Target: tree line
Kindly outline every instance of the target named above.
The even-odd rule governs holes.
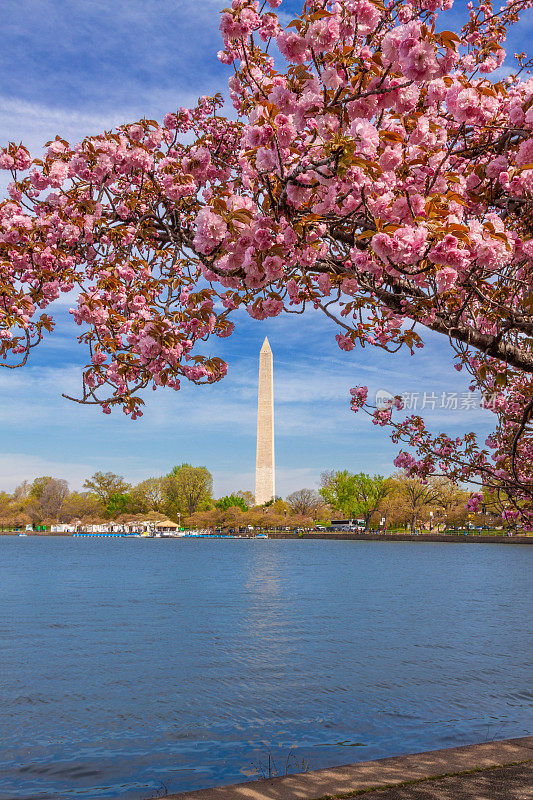
[[[181,515],[189,516],[198,510],[211,507],[213,500],[213,484],[212,475],[206,467],[184,463],[173,468],[167,475],[148,478],[137,484],[130,484],[121,476],[112,472],[98,471],[84,482],[82,491],[70,491],[67,481],[49,476],[38,477],[33,482],[25,481],[16,488],[12,494],[0,491],[0,523],[3,527],[31,523],[35,525],[57,523],[69,523],[77,519],[88,523],[151,514],[177,521]]]
[[[188,527],[231,529],[274,527],[305,528],[330,525],[332,518],[361,519],[366,530],[377,529],[458,526],[466,524],[469,518],[467,506],[471,493],[445,478],[433,478],[423,481],[401,471],[391,476],[352,473],[348,470],[323,471],[318,490],[303,487],[284,498],[277,497],[262,506],[256,506],[251,490],[238,490],[216,500],[213,495],[213,478],[206,466],[176,465],[167,475],[148,478],[133,485],[116,473],[98,471],[84,482],[83,491],[70,491],[66,480],[45,476],[21,483],[12,493],[0,492],[0,527],[7,528],[30,524],[35,526],[80,521],[87,524],[135,519],[168,519]],[[494,512],[500,512],[488,499],[476,517],[478,523],[494,523]]]

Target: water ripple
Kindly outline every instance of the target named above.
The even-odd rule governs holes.
[[[0,800],[90,800],[118,797],[134,800],[156,795],[164,783],[170,792],[228,783],[259,774],[270,758],[281,771],[332,764],[527,734],[532,696],[525,625],[532,597],[528,574],[533,550],[517,546],[454,546],[380,542],[128,541],[0,537],[0,571],[2,674],[0,713]]]

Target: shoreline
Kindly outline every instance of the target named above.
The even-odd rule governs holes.
[[[420,542],[476,543],[532,544],[533,544],[533,536],[519,534],[511,536],[504,534],[500,535],[452,534],[413,534],[405,533],[401,534],[349,533],[305,533],[301,534],[269,532],[268,539],[301,539],[305,540],[316,539],[322,539],[368,541],[397,542],[399,541]]]
[[[273,540],[307,540],[363,541],[398,542],[439,542],[461,544],[469,543],[486,544],[518,544],[533,545],[533,535],[517,534],[510,536],[506,534],[498,535],[454,534],[411,534],[407,533],[397,534],[390,534],[331,532],[330,533],[312,532],[307,533],[269,532],[267,537],[259,537]],[[0,536],[14,537],[23,536],[38,538],[112,538],[105,534],[95,534],[85,537],[77,537],[71,533],[47,532],[1,531]],[[258,537],[242,536],[237,533],[230,536],[213,535],[213,539],[222,540],[226,539],[231,540],[241,539],[250,541]],[[209,534],[200,536],[167,536],[161,538],[181,540],[209,539]],[[128,538],[127,535],[116,534],[114,538]]]
[[[357,763],[230,785],[165,795],[168,800],[295,800],[324,800],[331,798],[349,798],[361,795],[371,798],[377,790],[382,800],[394,800],[401,797],[416,800],[445,800],[451,797],[491,800],[510,797],[514,800],[527,800],[531,783],[531,768],[533,761],[533,736],[524,737],[438,750]]]

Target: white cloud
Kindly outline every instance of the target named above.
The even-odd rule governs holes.
[[[32,481],[36,477],[47,475],[67,480],[72,488],[80,488],[84,481],[94,470],[89,464],[54,461],[34,455],[15,453],[0,453],[0,487],[5,490],[11,491],[24,480]]]

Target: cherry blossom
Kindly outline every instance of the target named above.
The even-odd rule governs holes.
[[[438,472],[459,481],[477,482],[507,497],[509,514],[525,518],[533,504],[532,382],[533,284],[533,84],[524,55],[516,57],[514,73],[503,80],[493,73],[504,63],[506,33],[533,0],[511,0],[495,11],[490,2],[468,3],[464,28],[456,33],[443,28],[451,0],[384,3],[379,0],[304,0],[301,14],[285,25],[276,14],[281,1],[234,0],[222,13],[220,61],[229,67],[229,97],[237,118],[222,117],[223,98],[201,97],[196,108],[170,110],[161,123],[145,119],[87,139],[73,147],[59,136],[48,144],[44,159],[33,159],[23,145],[11,143],[0,151],[0,168],[12,173],[7,198],[0,206],[0,351],[6,367],[26,364],[32,348],[54,329],[54,319],[45,310],[62,292],[79,291],[72,313],[89,354],[78,402],[100,404],[105,414],[118,405],[134,418],[140,414],[147,387],[179,389],[182,378],[201,384],[222,379],[227,366],[219,357],[196,354],[196,343],[232,334],[231,313],[242,306],[255,320],[317,308],[333,322],[339,347],[348,353],[361,344],[393,352],[422,348],[426,329],[442,334],[450,342],[457,369],[467,372],[497,421],[494,433],[481,445],[472,433],[460,438],[430,434],[420,417],[404,417],[399,399],[385,409],[372,409],[362,389],[351,394],[352,409],[366,409],[375,425],[391,427],[393,440],[405,445],[397,464],[422,478]]]

